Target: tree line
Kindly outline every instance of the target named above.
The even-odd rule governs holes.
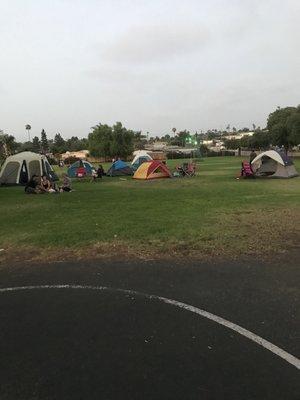
[[[160,141],[165,142],[169,145],[174,145],[182,147],[189,146],[200,147],[203,140],[223,139],[226,148],[230,149],[247,148],[255,148],[266,149],[272,146],[283,146],[287,149],[300,145],[300,105],[296,107],[277,108],[274,112],[270,113],[267,121],[267,125],[265,129],[252,125],[254,132],[253,136],[244,136],[241,140],[234,139],[230,140],[226,139],[226,135],[231,131],[234,133],[246,133],[250,131],[247,127],[238,130],[234,127],[227,126],[225,131],[213,129],[203,132],[191,134],[188,130],[177,131],[177,128],[172,128],[172,132],[159,137],[149,137],[149,133],[143,135],[141,131],[135,131],[125,128],[120,121],[111,126],[100,123],[92,128],[87,138],[79,138],[75,135],[69,139],[64,139],[60,133],[55,134],[54,139],[48,139],[44,128],[41,132],[40,137],[36,136],[31,140],[21,143],[16,141],[13,135],[6,134],[0,130],[0,159],[5,159],[8,155],[23,151],[31,151],[41,153],[48,153],[59,154],[69,151],[89,150],[92,156],[112,158],[116,156],[124,158],[132,154],[133,150],[138,149],[143,149],[146,144],[150,144],[156,141]],[[26,124],[26,129],[30,130],[31,126]]]
[[[55,134],[54,139],[48,139],[44,128],[41,132],[40,137],[34,136],[32,140],[29,140],[23,143],[17,142],[13,136],[0,131],[0,158],[3,159],[12,154],[23,151],[32,151],[38,153],[47,154],[51,153],[54,155],[63,153],[67,151],[71,151],[89,150],[91,155],[98,157],[106,157],[111,158],[115,156],[125,158],[133,153],[133,149],[142,149],[147,141],[145,136],[138,132],[127,129],[118,121],[113,127],[101,123],[92,128],[88,138],[79,139],[76,135],[68,139],[64,139],[60,133]],[[31,129],[30,125],[27,125]]]
[[[270,114],[267,121],[267,125],[265,129],[256,129],[253,136],[246,136],[238,140],[234,139],[224,141],[225,147],[231,149],[246,148],[267,149],[273,146],[283,147],[287,150],[300,145],[300,104],[296,107],[290,107],[282,108],[278,107],[275,111]]]
[[[6,134],[0,130],[0,160],[12,154],[19,152],[25,151],[29,151],[46,154],[49,153],[57,154],[58,153],[63,153],[67,151],[77,151],[89,148],[88,147],[88,138],[79,139],[76,135],[70,138],[65,140],[59,132],[54,137],[54,139],[48,139],[44,128],[41,132],[40,137],[34,136],[32,140],[24,142],[17,142],[13,135]]]

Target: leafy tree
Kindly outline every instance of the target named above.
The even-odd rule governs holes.
[[[287,149],[292,146],[300,144],[300,106],[296,107],[277,108],[274,112],[270,114],[268,118],[267,127],[271,135],[273,145],[283,146]]]
[[[111,152],[111,156],[117,156],[123,158],[127,158],[127,156],[131,155],[134,149],[133,143],[134,137],[134,133],[132,130],[128,130],[124,127],[122,125],[119,121],[113,127],[112,133]]]
[[[257,130],[253,135],[254,136],[245,136],[240,139],[236,139],[226,140],[225,139],[224,144],[227,149],[236,150],[240,148],[249,149],[253,148],[256,149],[268,149],[271,143],[271,135],[266,131]]]
[[[203,156],[207,154],[209,151],[208,147],[206,145],[202,144],[199,146],[200,155],[201,154]]]
[[[134,147],[133,145],[135,133],[131,130],[127,130],[120,122],[118,122],[112,127],[105,124],[99,124],[93,128],[88,138],[89,140],[89,146],[90,154],[94,156],[110,157],[111,158],[116,156],[118,157],[125,158],[131,154],[132,154]]]
[[[298,146],[300,143],[300,106],[297,107],[297,112],[294,113],[288,117],[286,123],[286,127],[287,129],[289,142],[291,146]]]
[[[72,136],[71,138],[66,140],[65,143],[65,147],[66,151],[74,151],[87,150],[89,146],[89,143],[87,138],[80,139],[76,136]]]
[[[32,148],[34,152],[39,153],[41,148],[41,144],[39,138],[36,136],[35,136],[32,141]]]
[[[141,131],[136,131],[138,132],[134,132],[133,145],[135,150],[141,150],[145,148],[146,147],[144,147],[147,142],[146,135],[143,135]]]
[[[272,138],[268,131],[264,131],[260,130],[257,129],[255,133],[254,133],[252,137],[249,137],[248,146],[249,147],[259,149],[267,149],[270,147]]]
[[[241,146],[241,140],[237,139],[225,139],[224,141],[224,145],[226,149],[235,150],[240,148]]]
[[[19,150],[24,151],[28,151],[35,152],[35,149],[33,145],[33,142],[29,141],[25,142],[21,144],[21,149]]]
[[[47,153],[49,150],[49,145],[46,133],[44,129],[42,129],[41,136],[41,150],[43,153]]]
[[[64,153],[66,150],[66,143],[64,139],[63,138],[60,133],[57,133],[54,138],[53,145],[52,143],[51,149],[53,153]]]
[[[0,159],[2,160],[6,158],[8,156],[15,153],[19,147],[19,144],[15,141],[15,137],[12,135],[5,134],[1,129],[0,132]]]
[[[92,128],[92,132],[88,135],[90,154],[95,157],[111,157],[110,145],[112,138],[112,128],[106,124],[99,124]]]
[[[170,144],[172,139],[170,135],[168,134],[164,134],[166,135],[161,136],[160,141],[163,142],[167,142],[165,143]]]
[[[220,137],[221,135],[219,134],[221,133],[216,130],[208,130],[206,134],[207,139],[210,140],[216,139]]]
[[[83,139],[79,139],[79,146],[78,150],[84,150],[88,149],[89,145],[89,143],[88,138],[81,138]]]
[[[191,137],[190,132],[186,130],[184,130],[179,132],[178,132],[175,137],[171,139],[171,144],[174,145],[182,147],[185,147]]]
[[[279,147],[283,146],[287,148],[289,147],[288,140],[288,133],[286,127],[284,123],[279,123],[275,125],[271,128],[272,142],[274,145],[281,146]]]

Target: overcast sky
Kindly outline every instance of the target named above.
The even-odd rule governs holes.
[[[300,103],[300,0],[294,0],[48,0],[0,0],[0,128],[22,140],[26,139],[24,124],[32,124],[32,135],[39,135],[43,127],[51,139],[59,131],[65,138],[74,135],[85,137],[92,127],[99,122],[111,124],[120,120],[126,127],[156,135],[168,134],[173,127],[192,131],[213,128],[223,128],[228,124],[238,127],[257,125],[264,126],[268,114],[278,106],[296,105]]]

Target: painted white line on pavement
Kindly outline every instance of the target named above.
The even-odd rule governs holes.
[[[298,369],[300,369],[300,360],[294,356],[268,341],[246,329],[223,318],[206,311],[194,306],[181,302],[156,295],[152,295],[132,290],[113,288],[101,286],[70,285],[66,284],[67,285],[52,285],[30,286],[25,286],[4,288],[0,288],[0,293],[30,290],[49,289],[77,289],[107,291],[117,292],[144,297],[148,299],[154,299],[196,314],[213,321],[230,329],[256,343],[284,360]]]

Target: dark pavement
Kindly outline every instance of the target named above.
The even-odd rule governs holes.
[[[127,289],[177,300],[200,308],[236,323],[276,345],[296,357],[300,357],[300,322],[299,318],[300,292],[300,269],[297,262],[290,261],[285,264],[238,263],[209,265],[200,264],[142,263],[117,263],[111,262],[65,263],[25,266],[9,266],[0,268],[0,288],[33,285],[56,285],[63,284],[105,286],[113,289],[102,291],[83,289],[39,289],[0,293],[0,399],[103,399],[107,400],[164,399],[176,400],[209,399],[264,399],[300,399],[300,372],[296,368],[264,348],[235,332],[203,317],[147,297],[120,292],[112,288]]]

